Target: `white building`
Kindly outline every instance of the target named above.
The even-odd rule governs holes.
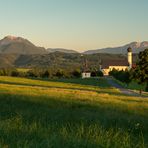
[[[132,49],[129,47],[127,50],[128,54],[127,52],[127,60],[112,60],[103,62],[101,66],[101,71],[102,71],[104,75],[109,75],[109,72],[113,70],[113,69],[120,70],[118,71],[123,70],[125,71],[126,69],[130,70],[132,67]]]
[[[82,72],[82,76],[83,80],[85,78],[90,78],[91,77],[91,73],[89,72]]]

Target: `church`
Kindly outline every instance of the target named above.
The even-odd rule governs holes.
[[[129,47],[127,50],[127,60],[122,61],[124,60],[117,60],[113,61],[113,60],[103,62],[101,66],[101,70],[103,73],[103,74],[107,76],[108,75],[110,74],[108,73],[114,69],[119,70],[119,71],[122,70],[126,70],[126,69],[130,70],[132,67],[132,49]]]

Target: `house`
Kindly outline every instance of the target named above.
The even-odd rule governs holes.
[[[127,50],[127,60],[114,60],[106,61],[102,62],[101,68],[101,72],[102,71],[104,75],[109,75],[109,72],[113,70],[113,69],[120,70],[118,71],[123,70],[125,71],[126,69],[130,70],[132,67],[132,49],[129,47]]]
[[[89,71],[85,71],[83,73],[82,71],[82,76],[83,80],[85,78],[90,78],[91,76],[91,72]]]

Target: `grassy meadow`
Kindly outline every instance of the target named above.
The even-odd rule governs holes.
[[[115,82],[119,84],[125,88],[133,90],[141,90],[145,91],[146,87],[146,83],[144,84],[137,84],[139,83],[134,80],[132,81],[127,85],[127,84],[120,81],[114,78],[113,78]]]
[[[37,80],[22,78],[4,77],[0,77],[0,146],[5,148],[10,147],[14,148],[19,147],[45,147],[58,148],[65,147],[76,148],[81,147],[119,148],[144,148],[148,147],[148,98],[144,98],[129,96],[121,94],[118,90],[109,86],[104,78],[94,79],[81,79],[41,80]]]

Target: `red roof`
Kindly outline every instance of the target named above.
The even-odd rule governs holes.
[[[124,60],[109,60],[102,62],[102,68],[104,69],[108,69],[110,65],[111,66],[128,66],[128,64],[129,66],[128,61]]]

